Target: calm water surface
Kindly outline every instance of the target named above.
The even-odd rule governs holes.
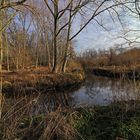
[[[104,77],[94,76],[93,75],[89,77],[88,78],[85,83],[79,90],[76,91],[72,94],[74,101],[73,101],[77,107],[79,105],[85,106],[102,105],[107,105],[111,103],[116,101],[127,100],[135,100],[139,99],[140,95],[140,84],[138,81],[136,82],[128,80],[120,79],[112,79]]]
[[[91,75],[90,74],[85,82],[82,87],[74,91],[65,92],[57,93],[59,92],[53,93],[46,93],[42,94],[42,93],[37,96],[36,94],[24,97],[26,98],[24,99],[21,99],[21,102],[19,100],[19,98],[9,98],[5,100],[8,100],[7,103],[11,103],[16,106],[17,100],[21,103],[24,105],[26,100],[27,103],[30,99],[32,105],[28,106],[30,111],[34,114],[43,113],[49,111],[54,110],[60,106],[63,107],[77,107],[86,106],[103,105],[107,105],[113,102],[123,100],[136,100],[140,99],[140,82],[137,81],[135,84],[132,80],[113,79]],[[22,102],[22,100],[24,100],[25,101],[22,103]]]

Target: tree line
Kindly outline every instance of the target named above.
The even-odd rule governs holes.
[[[119,19],[119,12],[117,12],[118,7],[128,10],[135,14],[139,14],[139,5],[138,1],[130,0],[96,0],[41,0],[22,0],[17,1],[1,0],[0,7],[0,20],[1,18],[0,27],[0,42],[1,66],[3,65],[7,70],[14,69],[18,70],[25,69],[33,64],[35,67],[42,66],[48,66],[51,72],[65,72],[67,66],[69,61],[75,57],[74,49],[76,37],[93,21],[100,25],[100,26],[104,28],[104,24],[103,26],[97,18],[105,12],[109,13],[108,16],[114,16],[114,12]],[[79,18],[81,20],[80,25],[75,30],[75,23],[79,22]]]
[[[124,67],[124,66],[130,69],[136,67],[134,68],[139,68],[140,64],[140,48],[138,47],[131,48],[111,47],[113,48],[105,49],[98,49],[100,50],[91,49],[87,50],[80,55],[78,59],[86,70],[93,70],[93,68],[98,67],[104,67],[109,66],[109,67],[113,66]]]

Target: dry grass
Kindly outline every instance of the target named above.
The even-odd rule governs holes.
[[[3,106],[2,118],[0,121],[0,129],[1,127],[0,135],[0,139],[3,140],[17,140],[15,139],[22,140],[76,140],[79,135],[77,131],[75,129],[73,125],[74,117],[75,116],[77,112],[72,110],[73,109],[67,109],[59,106],[55,111],[47,112],[43,114],[36,114],[36,116],[33,112],[33,108],[34,109],[38,106],[38,102],[40,95],[38,95],[38,96],[31,99],[27,97],[29,96],[22,97],[17,100],[17,99],[11,103],[12,102],[7,102],[7,100],[4,101]],[[10,99],[13,100],[15,99]]]
[[[7,98],[3,98],[3,104],[2,113],[2,117],[0,121],[0,139],[3,140],[17,140],[15,139],[22,140],[52,140],[56,139],[61,140],[74,140],[76,139],[78,134],[74,128],[72,124],[73,118],[70,109],[65,109],[61,107],[58,107],[55,111],[47,112],[47,111],[42,114],[37,113],[36,115],[35,111],[38,106],[39,106],[38,101],[40,97],[40,87],[45,88],[43,87],[47,88],[47,86],[53,87],[54,86],[65,86],[75,84],[80,82],[84,79],[81,76],[76,73],[58,74],[48,74],[44,68],[40,69],[32,72],[31,71],[13,72],[8,73],[6,72],[3,73],[3,88],[4,92],[8,92],[8,94],[10,94],[14,93],[13,95],[17,93],[19,94],[7,100]],[[38,96],[33,96],[30,99],[28,95],[26,95],[27,89],[28,88],[34,88],[35,92],[39,93]],[[36,112],[40,112],[41,109],[42,108],[37,108],[40,109]],[[30,95],[32,92],[29,91]]]
[[[40,140],[51,140],[55,139],[68,140],[76,140],[77,138],[77,134],[78,134],[75,129],[72,125],[73,120],[73,116],[71,112],[71,111],[60,108],[59,108],[54,112],[49,113],[49,114],[46,119],[47,125],[47,127],[45,128],[43,133],[41,137],[40,136]],[[73,115],[75,113],[74,111]]]
[[[27,117],[27,116],[30,117],[30,108],[36,104],[35,100],[39,99],[38,98],[37,96],[34,100],[29,100],[27,96],[20,98],[17,100],[11,99],[11,100],[15,100],[13,102],[11,102],[8,100],[9,102],[7,102],[6,98],[3,103],[3,107],[2,118],[0,123],[1,131],[0,138],[3,140],[14,140],[20,136],[17,135],[21,135],[21,139],[22,138],[24,133],[25,135],[28,130],[26,129],[22,130],[20,128],[22,124],[23,119]]]
[[[41,72],[39,68],[39,71],[36,70],[36,73],[35,71],[31,72],[21,72],[13,73],[11,72],[7,73],[3,73],[3,92],[6,93],[10,94],[13,93],[17,93],[15,94],[22,92],[20,91],[24,91],[24,93],[30,93],[30,94],[36,91],[36,90],[39,91],[44,92],[49,91],[53,91],[57,89],[58,90],[64,88],[66,88],[70,86],[76,86],[80,84],[84,79],[84,74],[82,73],[72,73],[50,74],[46,72],[42,71]]]

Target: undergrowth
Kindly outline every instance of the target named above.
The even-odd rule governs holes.
[[[83,107],[77,108],[66,108],[59,105],[56,110],[47,112],[42,114],[31,114],[31,110],[36,107],[37,103],[38,98],[30,100],[26,98],[21,99],[10,107],[8,103],[4,103],[5,107],[3,110],[2,118],[0,122],[0,140],[13,140],[17,139],[22,140],[115,140],[120,137],[122,140],[140,140],[140,102],[136,101],[114,103],[108,106],[97,106],[90,108],[81,108]]]

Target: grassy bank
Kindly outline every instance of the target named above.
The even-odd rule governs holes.
[[[116,140],[117,138],[121,140],[139,140],[140,138],[140,103],[131,101],[132,102],[123,102],[111,104],[110,106],[100,107],[96,107],[93,109],[85,109],[81,111],[80,109],[81,114],[82,112],[82,117],[79,119],[78,120],[76,124],[76,127],[84,139],[89,140]]]
[[[3,73],[3,92],[6,93],[18,93],[22,92],[27,93],[42,92],[54,91],[65,90],[72,87],[75,87],[82,83],[84,79],[84,75],[83,72],[73,72],[56,74],[51,74],[43,72],[20,72],[12,73],[14,72],[9,72],[7,73]]]
[[[1,122],[1,128],[0,139],[5,140],[5,139],[10,140],[14,139],[29,140],[67,140],[114,140],[118,139],[123,140],[140,140],[140,102],[134,101],[124,102],[114,103],[108,106],[96,106],[93,108],[74,108],[76,109],[59,107],[58,106],[57,110],[49,112],[46,114],[42,114],[34,116],[28,116],[26,111],[30,108],[21,109],[23,113],[19,114],[21,111],[20,109],[16,110],[14,114],[7,115],[7,113],[3,115]]]

